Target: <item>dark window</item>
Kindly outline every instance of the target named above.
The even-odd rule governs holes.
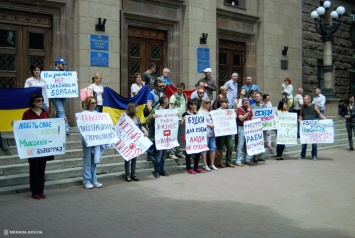
[[[4,30],[0,29],[0,47],[15,47],[15,31]]]
[[[44,34],[33,33],[29,33],[29,48],[32,49],[40,49],[44,50]]]
[[[227,54],[225,53],[220,53],[219,56],[219,63],[222,65],[227,65]]]
[[[318,64],[317,69],[318,86],[321,89],[323,89],[324,83],[324,75],[323,66]]]
[[[232,6],[239,6],[239,0],[225,0],[224,3]]]

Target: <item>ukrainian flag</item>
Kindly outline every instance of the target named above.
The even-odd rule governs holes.
[[[11,124],[13,120],[22,120],[23,114],[29,107],[29,101],[32,94],[36,93],[41,94],[43,89],[39,87],[33,87],[29,88],[0,88],[0,132],[5,131],[13,131]]]
[[[134,102],[136,103],[138,107],[138,111],[137,115],[142,123],[146,123],[146,119],[143,114],[143,110],[146,104],[148,93],[150,92],[149,87],[145,86],[133,97],[127,98],[123,97],[110,88],[108,87],[104,87],[103,102],[103,112],[109,113],[110,116],[115,126],[121,114],[122,113],[126,111],[127,107],[127,106],[130,102]]]

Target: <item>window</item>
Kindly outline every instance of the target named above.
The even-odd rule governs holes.
[[[239,0],[225,0],[224,3],[228,5],[235,6],[239,6]]]

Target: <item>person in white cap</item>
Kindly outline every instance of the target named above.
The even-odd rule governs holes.
[[[199,83],[200,82],[204,82],[205,84],[204,86],[208,95],[209,98],[212,102],[213,98],[213,91],[215,91],[217,90],[216,81],[212,78],[211,74],[212,72],[211,68],[207,68],[203,70],[205,77],[201,79],[197,82],[197,86]]]

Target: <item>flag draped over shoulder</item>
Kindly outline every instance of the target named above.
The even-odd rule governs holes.
[[[150,92],[149,87],[145,86],[138,92],[138,94],[133,97],[127,98],[123,97],[117,93],[112,89],[108,87],[104,87],[103,102],[103,112],[109,113],[110,116],[115,126],[121,114],[122,113],[126,111],[127,107],[130,102],[134,102],[136,103],[138,107],[138,111],[137,115],[143,124],[144,122],[145,124],[146,119],[143,114],[143,110],[146,104],[148,93]]]
[[[168,85],[166,85],[166,97],[169,99],[172,95],[176,93],[176,87]],[[194,90],[184,90],[182,91],[186,94],[188,101],[191,97],[191,94],[197,89],[192,89]]]
[[[5,131],[13,131],[11,124],[13,120],[22,120],[23,114],[29,107],[29,101],[32,94],[36,93],[41,94],[43,89],[39,87],[32,87],[30,88],[0,88],[0,99],[2,103],[0,105],[0,132]]]

